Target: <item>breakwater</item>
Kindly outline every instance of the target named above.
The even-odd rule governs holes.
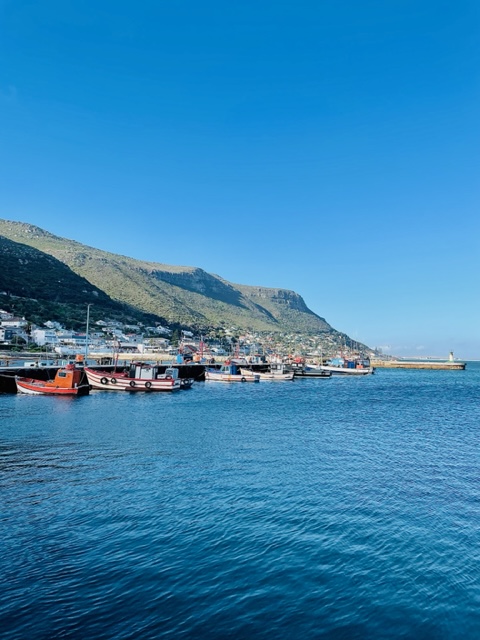
[[[463,370],[467,367],[465,362],[437,361],[412,361],[390,360],[373,360],[371,365],[377,368],[402,369],[438,370]]]

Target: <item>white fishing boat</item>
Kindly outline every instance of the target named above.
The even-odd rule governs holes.
[[[99,371],[86,367],[85,372],[92,389],[100,390],[137,392],[174,391],[191,386],[193,380],[189,379],[182,381],[179,377],[177,368],[173,367],[167,367],[164,373],[159,373],[159,366],[142,363],[132,363],[129,369],[119,372]]]
[[[270,366],[269,371],[261,372],[254,372],[260,376],[260,380],[263,380],[290,381],[294,379],[294,372],[291,370],[287,370],[283,364],[272,363]],[[250,369],[241,368],[240,370],[243,375],[252,373]]]
[[[248,370],[242,370],[236,363],[223,364],[220,369],[207,368],[205,372],[205,381],[224,382],[243,382],[241,383],[250,382],[259,382],[260,378],[259,374]]]
[[[341,357],[337,357],[330,360],[325,364],[318,367],[325,372],[329,372],[333,375],[340,375],[361,376],[371,374],[373,374],[375,369],[370,363],[369,359],[362,358],[348,359]]]

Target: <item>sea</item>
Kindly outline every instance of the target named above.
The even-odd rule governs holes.
[[[0,638],[5,639],[153,639],[157,638],[234,639],[364,638],[475,639],[480,638],[480,363],[469,363],[465,371],[377,370],[376,374],[360,378],[298,379],[292,382],[262,381],[257,384],[196,383],[192,389],[172,394],[94,392],[78,399],[0,394]]]

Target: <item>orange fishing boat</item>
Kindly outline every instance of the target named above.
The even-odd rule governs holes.
[[[15,380],[18,393],[34,395],[53,395],[74,396],[85,395],[89,393],[90,386],[85,378],[83,370],[76,368],[74,364],[70,364],[56,372],[55,379],[46,381],[23,377],[15,376]]]

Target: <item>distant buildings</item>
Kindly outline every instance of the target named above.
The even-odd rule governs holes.
[[[175,354],[179,352],[192,357],[202,354],[213,356],[223,356],[233,352],[245,357],[295,354],[313,358],[332,356],[341,353],[346,356],[351,355],[359,349],[339,343],[337,335],[328,332],[317,335],[294,333],[264,333],[235,329],[235,327],[211,329],[209,339],[194,335],[193,331],[182,330],[180,341],[170,339],[173,331],[160,325],[146,327],[142,325],[123,324],[117,321],[105,319],[96,321],[89,333],[88,348],[90,353],[135,352],[146,354],[163,353]],[[67,355],[84,352],[86,345],[86,333],[66,329],[57,321],[51,320],[40,326],[30,324],[26,318],[17,317],[7,311],[0,309],[0,343],[5,347],[23,344],[34,345],[56,351],[59,355]]]

